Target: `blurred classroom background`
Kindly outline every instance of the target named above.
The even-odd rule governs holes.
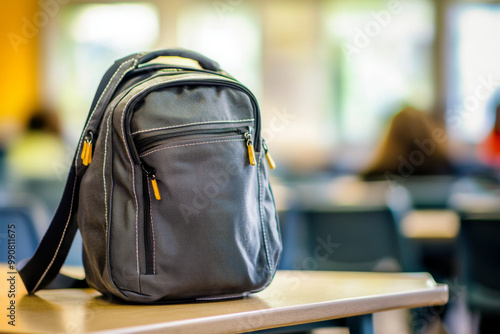
[[[56,208],[90,104],[101,77],[114,60],[134,52],[173,47],[189,48],[211,57],[253,91],[261,104],[263,134],[279,167],[273,171],[273,189],[279,213],[284,249],[280,268],[300,270],[425,271],[451,287],[448,307],[420,309],[409,313],[388,313],[375,318],[378,333],[486,333],[500,327],[500,178],[500,2],[464,0],[163,0],[121,2],[109,0],[25,0],[3,2],[0,14],[1,53],[0,107],[0,223],[15,220],[23,232],[19,257],[30,257]],[[81,248],[76,243],[66,263],[79,265]],[[0,247],[7,235],[0,230]]]

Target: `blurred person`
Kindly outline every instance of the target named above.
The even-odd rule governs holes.
[[[421,199],[427,200],[432,199],[432,203],[424,203],[428,205],[446,205],[448,198],[448,181],[440,182],[435,178],[425,178],[425,176],[447,176],[455,174],[455,169],[450,160],[447,143],[448,139],[443,125],[436,121],[427,113],[411,107],[405,107],[391,118],[387,132],[375,152],[373,159],[362,173],[365,180],[379,180],[396,181],[407,189],[414,207],[422,205]],[[406,266],[414,266],[420,270],[428,271],[438,281],[444,281],[456,276],[458,265],[453,246],[429,243],[416,243],[412,241],[400,244],[408,256]],[[427,326],[436,326],[445,315],[447,308],[443,307],[438,309],[430,307],[411,311],[412,315],[415,333],[423,332]],[[429,324],[429,320],[425,316],[430,313],[434,314],[433,324]],[[412,179],[413,176],[424,176],[424,178],[418,178]]]
[[[485,164],[491,167],[500,167],[500,103],[496,105],[495,112],[495,119],[493,129],[483,142],[479,146],[479,152],[480,160]]]
[[[9,177],[19,180],[30,178],[34,178],[51,179],[56,177],[54,169],[54,162],[63,162],[65,157],[64,145],[62,139],[62,133],[59,119],[55,113],[42,109],[34,112],[28,121],[25,132],[8,146],[7,153],[7,160]]]
[[[449,158],[446,144],[447,138],[444,129],[425,112],[409,107],[405,107],[392,118],[387,132],[376,152],[374,157],[362,174],[365,179],[385,179],[392,176],[397,180],[398,177],[408,177],[412,175],[450,175],[454,173],[454,169]]]
[[[6,156],[6,151],[4,142],[1,139],[0,142],[0,189],[1,191],[5,183],[6,165],[5,167],[6,164],[5,159],[6,161],[5,154]]]
[[[66,158],[66,154],[65,145],[62,138],[62,130],[60,121],[58,115],[54,112],[43,109],[39,109],[34,111],[27,123],[25,131],[18,137],[12,140],[7,147],[6,157],[7,173],[8,181],[15,189],[26,192],[39,198],[44,201],[50,211],[55,210],[63,190],[67,167],[61,168],[61,166],[65,166]],[[61,175],[61,169],[65,172]]]
[[[5,119],[0,122],[0,198],[3,191],[5,190],[7,181],[7,155],[8,145],[11,141],[20,131],[20,127],[17,122],[15,122],[10,119]]]

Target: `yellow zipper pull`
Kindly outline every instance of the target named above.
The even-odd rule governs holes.
[[[87,152],[88,150],[87,157],[87,165],[89,165],[92,161],[92,150],[93,144],[90,142],[88,145],[88,147]]]
[[[92,150],[93,142],[92,144],[93,139],[93,135],[92,131],[88,131],[88,134],[85,139],[84,145],[82,150],[82,154],[81,156],[83,165],[88,166],[92,161]]]
[[[87,156],[88,146],[88,144],[86,140],[85,140],[83,144],[82,152],[81,157],[82,161],[85,161]]]
[[[264,139],[262,137],[262,145],[264,149],[267,160],[269,164],[270,169],[272,170],[276,168],[276,165],[270,153],[267,145]]]
[[[82,160],[83,165],[88,166],[89,164],[89,157],[91,154],[90,149],[90,145],[87,141],[85,144],[85,156],[83,158],[83,162]]]
[[[246,143],[248,151],[249,159],[250,164],[254,166],[256,165],[255,151],[254,148],[252,140],[251,129],[250,127],[249,130],[249,131],[245,133],[245,138],[247,139],[247,143]]]
[[[151,181],[152,185],[156,200],[161,200],[161,196],[159,190],[157,182],[155,175],[152,175],[151,177]]]
[[[157,182],[155,172],[156,174],[156,170],[148,165],[143,161],[141,163],[142,168],[146,175],[151,181],[152,186],[156,200],[161,200],[161,196],[159,190],[158,184]]]

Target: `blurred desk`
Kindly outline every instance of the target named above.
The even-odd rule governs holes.
[[[327,178],[302,182],[292,182],[287,185],[289,190],[293,191],[294,200],[302,209],[323,210],[328,210],[334,207],[344,206],[359,207],[379,207],[387,205],[387,196],[391,194],[391,189],[386,181],[366,182],[357,177],[351,176],[344,176],[346,177]]]
[[[500,213],[500,185],[497,183],[488,182],[484,180],[470,179],[464,179],[457,183],[449,201],[449,206],[459,213],[496,214]]]
[[[366,273],[344,272],[279,271],[271,285],[263,291],[246,298],[228,301],[169,305],[134,305],[111,302],[92,289],[43,290],[32,296],[27,296],[17,274],[16,319],[16,327],[9,326],[5,317],[0,323],[0,331],[12,333],[60,333],[65,332],[134,333],[140,332],[157,333],[225,333],[246,332],[269,328],[368,314],[391,309],[408,308],[445,304],[448,300],[448,286],[435,283],[432,277],[425,273]],[[2,266],[1,286],[2,305],[8,305],[6,279],[6,266]]]
[[[458,235],[460,228],[460,220],[458,215],[454,211],[448,210],[414,210],[407,215],[401,222],[401,232],[404,237],[415,239],[455,239]]]

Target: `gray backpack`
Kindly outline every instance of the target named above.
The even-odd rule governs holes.
[[[32,293],[47,286],[59,273],[78,227],[81,232],[83,243],[83,259],[87,283],[104,294],[113,295],[127,301],[148,303],[157,301],[202,300],[237,297],[261,290],[270,283],[276,271],[281,251],[281,242],[276,209],[269,181],[269,169],[275,167],[264,140],[260,135],[261,125],[259,108],[256,99],[246,87],[221,70],[216,62],[192,51],[171,49],[146,53],[134,54],[119,60],[108,70],[100,84],[78,146],[62,199],[49,228],[33,256],[19,272],[28,292]],[[196,60],[203,69],[148,63],[159,56],[177,56]],[[83,286],[73,280],[72,287]]]

